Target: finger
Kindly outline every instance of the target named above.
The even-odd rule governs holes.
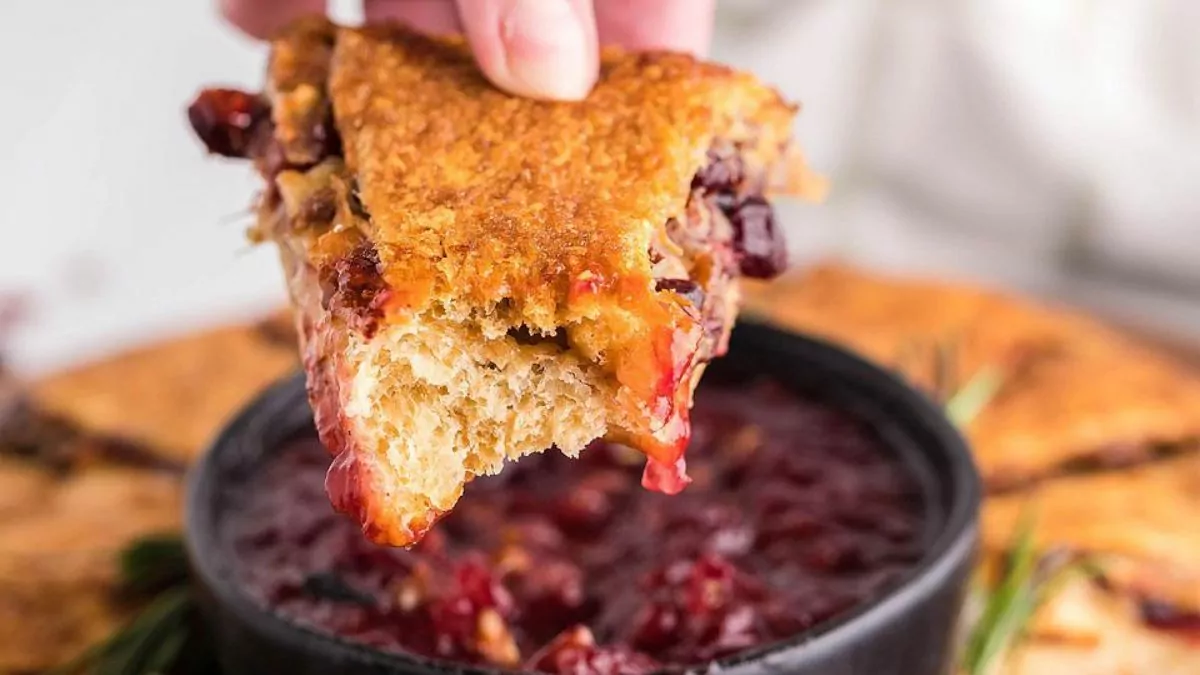
[[[315,14],[324,14],[326,7],[326,0],[219,0],[220,11],[228,21],[246,33],[260,39],[267,39],[274,36],[285,25],[300,17]]]
[[[460,16],[470,43],[482,70],[500,88],[519,95],[542,99],[579,100],[588,94],[598,75],[598,44],[592,0],[457,0]]]
[[[453,0],[364,0],[364,17],[368,23],[387,20],[397,20],[423,32],[436,35],[458,34],[464,32]]]
[[[596,18],[601,44],[617,44],[632,50],[666,49],[704,55],[708,50],[712,37],[716,0],[603,0],[596,3]]]

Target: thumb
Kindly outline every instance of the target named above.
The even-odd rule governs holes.
[[[539,99],[578,100],[585,97],[595,82],[598,71],[598,38],[592,0],[456,0],[464,29],[481,68],[487,77],[500,88],[515,94]]]

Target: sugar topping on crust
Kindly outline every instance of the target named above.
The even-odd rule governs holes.
[[[590,312],[586,302],[573,303],[572,288],[591,274],[621,294],[652,294],[648,250],[652,230],[682,212],[692,181],[716,135],[744,143],[749,154],[777,155],[785,143],[795,108],[750,76],[682,55],[606,53],[595,91],[582,103],[559,103],[516,98],[497,90],[481,76],[463,40],[426,38],[396,26],[341,31],[333,55],[330,89],[348,168],[356,176],[362,203],[370,214],[369,235],[379,249],[389,283],[412,309],[444,298],[482,306],[511,299],[524,323],[546,330]],[[642,288],[617,282],[636,277]]]

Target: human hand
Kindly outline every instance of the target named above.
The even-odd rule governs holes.
[[[400,20],[422,31],[437,34],[465,33],[483,73],[497,86],[514,94],[543,99],[576,100],[585,97],[597,78],[600,44],[615,44],[631,49],[667,49],[696,53],[705,52],[711,37],[715,0],[364,0],[364,13],[367,21]],[[300,16],[324,12],[326,0],[219,0],[223,16],[252,36],[265,38],[283,25]]]

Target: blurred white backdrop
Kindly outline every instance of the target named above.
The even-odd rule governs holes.
[[[797,260],[835,252],[880,266],[964,274],[1061,297],[1200,337],[1200,44],[1200,2],[1188,0],[727,0],[721,5],[714,57],[754,70],[806,105],[797,127],[813,163],[831,175],[837,188],[825,207],[787,206],[782,209]],[[200,325],[246,316],[278,304],[284,295],[272,250],[248,248],[242,235],[256,181],[247,168],[207,157],[189,134],[182,110],[199,86],[220,83],[254,88],[259,84],[264,49],[222,25],[208,0],[124,0],[117,2],[10,0],[0,4],[0,87],[6,103],[0,107],[0,294],[26,295],[31,312],[11,341],[12,363],[24,371],[46,369]],[[339,16],[353,18],[354,10],[339,3]]]

